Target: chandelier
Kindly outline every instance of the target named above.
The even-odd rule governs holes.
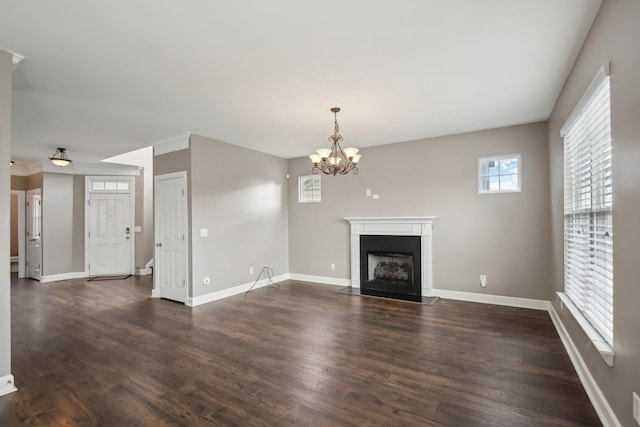
[[[57,150],[52,157],[49,157],[49,160],[56,166],[60,167],[64,167],[68,165],[73,161],[68,158],[68,157],[66,153],[66,149],[64,148],[57,148]]]
[[[337,113],[341,110],[337,106],[329,110],[334,113],[334,134],[327,139],[331,142],[330,148],[322,148],[315,151],[317,152],[308,156],[313,163],[312,173],[315,174],[321,173],[329,175],[346,174],[352,171],[354,174],[358,174],[357,164],[361,156],[358,152],[358,148],[348,148],[342,149],[340,145],[343,139],[339,132],[339,126],[337,120]]]

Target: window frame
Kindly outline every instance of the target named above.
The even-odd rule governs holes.
[[[514,154],[510,154],[487,156],[479,158],[477,164],[478,194],[491,194],[514,193],[522,192],[522,156],[519,152]],[[491,161],[499,162],[503,160],[510,160],[514,158],[517,162],[517,174],[516,172],[517,185],[517,189],[499,189],[497,190],[485,189],[483,185],[485,178],[491,177],[491,175],[484,175],[484,164]],[[505,176],[514,174],[503,174],[498,173],[497,177]],[[501,172],[499,168],[497,172]]]
[[[313,203],[317,203],[321,202],[322,186],[321,175],[312,174],[314,175],[306,175],[298,177],[298,204]],[[310,180],[314,182],[313,186],[311,190],[311,197],[307,198],[304,186],[306,181],[310,181]],[[317,182],[319,188],[315,188],[315,184]]]
[[[561,129],[560,135],[563,139],[563,195],[564,199],[563,224],[563,292],[558,292],[559,296],[609,366],[613,366],[614,353],[613,304],[614,281],[613,274],[613,254],[614,250],[612,186],[611,85],[607,63],[598,72]]]

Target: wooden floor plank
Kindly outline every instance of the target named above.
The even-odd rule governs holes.
[[[336,293],[336,287],[291,281],[193,308],[165,300],[151,299],[151,276],[105,281],[69,280],[44,284],[12,277],[12,369],[19,391],[0,398],[0,426],[42,425],[87,426],[157,425],[266,426],[537,426],[601,426],[546,311],[520,309],[500,310],[486,305],[445,300],[426,305]]]

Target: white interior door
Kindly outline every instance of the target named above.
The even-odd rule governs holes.
[[[154,213],[155,223],[154,286],[159,297],[186,303],[187,295],[187,228],[186,173],[178,173],[159,176],[155,179]]]
[[[42,274],[42,266],[41,221],[42,206],[41,189],[36,189],[27,191],[27,216],[26,220],[27,248],[26,254],[27,260],[27,276],[37,280],[41,280]]]
[[[91,193],[89,198],[90,218],[90,229],[89,233],[90,247],[89,275],[94,276],[131,274],[131,194],[125,193],[104,193]]]

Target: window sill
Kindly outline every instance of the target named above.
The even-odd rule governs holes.
[[[575,305],[564,292],[556,292],[561,302],[561,307],[566,307],[586,334],[590,341],[608,366],[613,367],[614,363],[615,354],[612,347],[608,344],[586,319]]]

